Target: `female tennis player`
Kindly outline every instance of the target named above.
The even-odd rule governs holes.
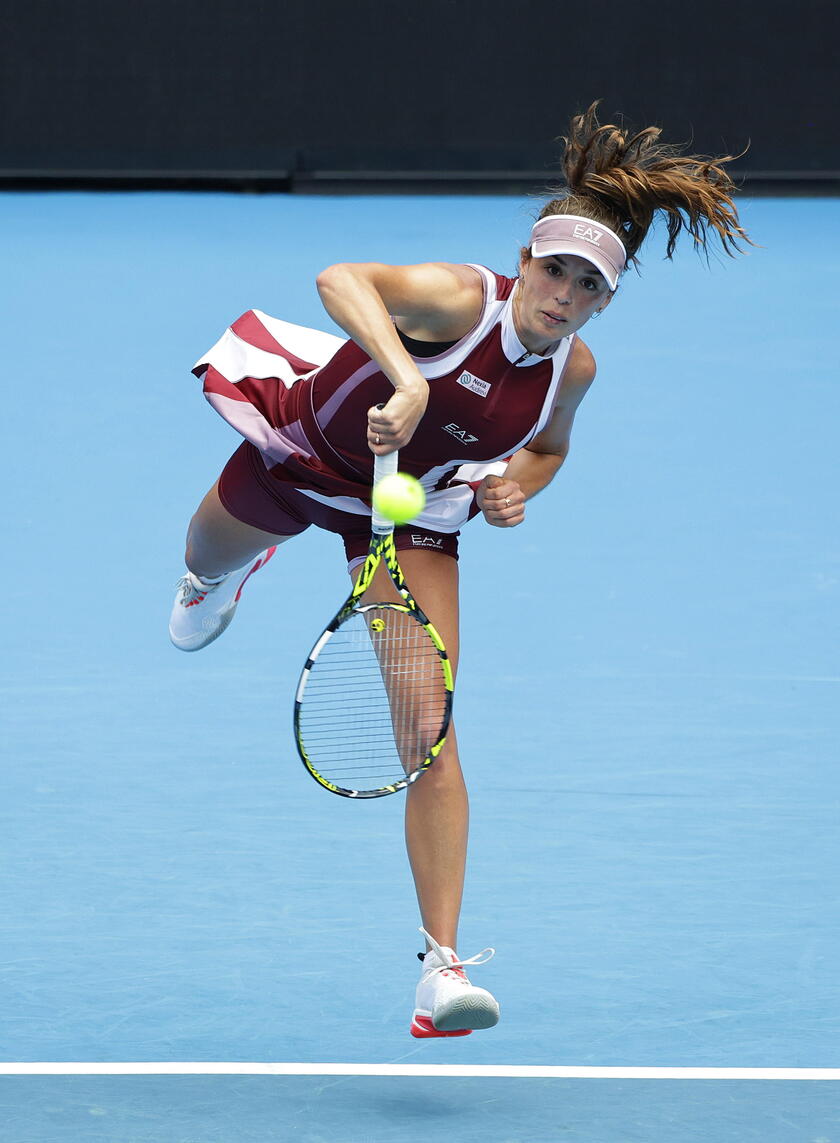
[[[598,124],[595,104],[571,123],[564,159],[565,184],[539,214],[513,279],[473,264],[334,264],[316,279],[326,312],[348,335],[344,340],[250,311],[237,320],[194,368],[209,402],[244,438],[188,526],[185,577],[180,581],[170,623],[171,640],[182,650],[197,651],[219,636],[232,620],[246,582],[288,540],[313,524],[342,536],[352,576],[369,548],[372,457],[400,450],[400,468],[420,479],[427,493],[427,507],[416,521],[395,531],[395,542],[407,581],[457,665],[459,640],[458,534],[462,526],[479,513],[490,526],[509,529],[524,522],[527,502],[551,482],[566,459],[575,412],[595,377],[595,362],[578,331],[613,302],[622,275],[633,262],[657,214],[667,222],[667,257],[683,231],[703,250],[714,235],[730,256],[748,239],[739,222],[725,165],[733,156],[713,159],[687,154],[661,143],[657,127],[631,133],[619,126]],[[479,956],[462,961],[455,952],[466,860],[468,805],[453,727],[440,757],[407,796],[405,837],[429,951],[424,955],[410,1031],[417,1037],[458,1036],[496,1024],[500,1010],[492,994],[470,983],[463,966],[483,962]],[[393,598],[393,591],[381,567],[377,598]]]

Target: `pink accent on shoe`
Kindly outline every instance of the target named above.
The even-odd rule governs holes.
[[[234,598],[234,602],[238,603],[247,580],[258,570],[262,567],[264,567],[276,552],[276,546],[272,546],[266,551],[265,555],[257,560],[244,578]]]
[[[450,1031],[441,1031],[434,1027],[431,1018],[414,1012],[410,1029],[411,1035],[417,1038],[444,1038],[465,1036],[471,1034],[472,1029],[461,1029]]]

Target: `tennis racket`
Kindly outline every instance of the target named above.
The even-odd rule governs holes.
[[[393,524],[373,509],[371,547],[352,592],[312,648],[300,677],[294,706],[294,726],[297,749],[308,772],[324,789],[349,798],[372,798],[394,793],[415,782],[431,765],[443,747],[451,717],[453,690],[452,668],[442,640],[413,597],[401,571],[393,539]],[[362,602],[379,565],[383,563],[402,602]],[[374,461],[374,483],[398,470],[397,452]]]

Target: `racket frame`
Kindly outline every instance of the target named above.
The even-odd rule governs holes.
[[[451,719],[454,685],[451,662],[442,639],[414,598],[407,584],[399,563],[393,537],[394,524],[379,514],[374,507],[372,511],[372,533],[370,546],[360,573],[349,595],[316,642],[306,661],[299,680],[294,703],[294,731],[297,750],[307,771],[317,783],[334,794],[354,799],[371,799],[395,793],[410,786],[424,774],[439,755],[445,743]],[[357,790],[337,785],[321,774],[306,748],[301,731],[301,713],[304,693],[312,669],[321,651],[331,636],[351,614],[383,609],[402,612],[417,620],[431,640],[439,657],[445,688],[445,703],[439,734],[420,766],[399,780],[371,790]],[[403,602],[359,602],[370,587],[380,564],[384,564],[390,579]],[[374,459],[374,486],[385,476],[398,471],[398,452]]]

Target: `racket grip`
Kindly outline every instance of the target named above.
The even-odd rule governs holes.
[[[395,474],[398,470],[399,452],[395,451],[385,456],[374,456],[373,483],[374,487],[385,476]],[[393,531],[394,526],[393,522],[380,515],[374,506],[372,510],[372,530],[379,535],[383,535]]]
[[[374,456],[374,462],[373,481],[374,485],[386,476],[394,474],[398,471],[398,466],[399,454],[397,450],[385,456]]]

